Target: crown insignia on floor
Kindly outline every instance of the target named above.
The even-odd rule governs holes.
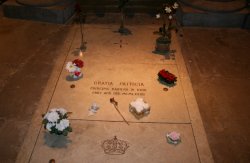
[[[114,155],[118,155],[125,154],[125,152],[129,146],[127,141],[126,143],[126,141],[117,139],[117,138],[115,135],[113,139],[110,139],[103,141],[102,146],[103,149],[105,154]]]

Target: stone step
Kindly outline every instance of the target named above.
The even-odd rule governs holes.
[[[183,26],[217,27],[235,27],[250,28],[249,8],[243,8],[247,5],[245,0],[179,0],[180,4],[180,8],[177,16],[179,20]],[[17,0],[17,2],[14,0],[7,0],[3,5],[3,10],[6,17],[34,20],[43,21],[57,23],[64,23],[73,15],[74,11],[74,7],[73,3],[60,3],[63,2],[74,1],[72,0]],[[100,1],[88,0],[77,0],[77,2],[81,7],[83,12],[87,13],[92,12],[96,13],[100,13],[119,12],[118,5],[118,0],[104,0]],[[156,14],[158,10],[166,0],[130,0],[125,8],[125,14],[136,13],[150,13],[151,15]],[[45,5],[53,4],[50,7]],[[44,5],[47,7],[40,7]],[[38,6],[37,8],[36,3]]]
[[[102,13],[115,12],[119,12],[119,11],[118,7],[114,5],[100,6],[94,6],[96,7],[91,6],[83,5],[85,6],[81,6],[81,7],[84,13],[85,12],[89,12]],[[130,13],[156,13],[157,11],[156,7],[150,6],[151,7],[141,6],[127,6],[124,11],[124,12],[129,14]]]
[[[8,0],[2,4],[3,9],[3,13],[5,17],[21,19],[33,20],[46,22],[62,24],[66,23],[70,17],[74,14],[75,6],[75,2],[71,0],[64,1],[63,3],[57,2],[59,3],[51,3],[51,5],[47,5],[46,7],[39,7],[45,5],[41,3],[38,2],[40,1],[30,1],[35,3],[28,3],[28,1],[25,1],[25,4],[21,4],[14,0]]]
[[[81,6],[84,12],[119,12],[118,5],[118,0],[105,0],[101,1],[85,0],[78,0],[78,2]],[[155,13],[158,8],[160,8],[165,1],[163,0],[132,0],[128,2],[125,9],[125,12],[129,13],[133,12],[140,13]]]
[[[101,6],[107,5],[111,5],[118,6],[119,1],[117,0],[104,0],[100,1],[88,0],[77,0],[77,3],[84,5]],[[134,6],[138,5],[149,6],[149,5],[154,6],[163,5],[161,4],[165,3],[165,0],[129,0],[127,4],[128,6],[133,5],[131,6],[135,5]]]
[[[213,27],[235,27],[250,28],[250,21],[249,12],[250,10],[246,8],[246,1],[244,0],[230,1],[221,1],[202,0],[204,1],[198,0],[180,0],[181,6],[180,11],[178,14],[178,18],[182,25],[185,26],[190,26]]]

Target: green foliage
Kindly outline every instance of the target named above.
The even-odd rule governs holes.
[[[49,121],[47,119],[43,119],[42,124],[47,124]]]
[[[68,131],[66,130],[65,130],[61,133],[65,136],[69,135],[68,134]]]
[[[66,129],[70,132],[72,132],[74,130],[70,127],[69,127]]]

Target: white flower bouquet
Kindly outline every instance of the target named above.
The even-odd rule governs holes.
[[[53,108],[55,109],[51,109],[50,111],[43,115],[43,119],[42,123],[44,126],[44,128],[48,130],[51,134],[62,135],[67,136],[69,132],[72,132],[72,128],[70,127],[70,123],[68,119],[67,120],[69,112],[62,108]]]

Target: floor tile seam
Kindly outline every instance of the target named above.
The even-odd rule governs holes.
[[[196,131],[197,126],[191,118],[190,108],[188,107],[188,103],[191,103],[187,101],[186,93],[185,89],[189,89],[186,87],[190,87],[191,85],[191,89],[193,93],[191,93],[197,105],[198,113],[200,117],[201,119],[201,117],[198,104],[197,103],[197,101],[193,91],[194,87],[193,89],[192,83],[190,77],[190,73],[188,70],[188,66],[184,59],[184,57],[181,50],[179,58],[176,59],[177,63],[184,63],[182,64],[177,64],[178,66],[178,72],[180,72],[179,68],[180,69],[184,69],[187,71],[185,72],[184,73],[184,77],[183,74],[181,80],[185,81],[187,80],[189,84],[186,86],[183,85],[183,82],[181,82],[182,89],[185,100],[187,107],[188,112],[190,117],[191,125],[192,132],[196,148],[197,154],[199,158],[199,160],[201,163],[203,159],[205,157],[203,157],[204,153],[201,157],[201,154],[204,152],[200,151],[200,148],[198,148],[198,140],[197,140],[199,136],[195,134],[195,129]],[[207,143],[206,143],[209,149],[207,150],[209,150],[207,154],[208,156],[208,160],[213,161],[213,157],[210,148],[207,138],[208,137],[205,137]],[[202,129],[206,136],[206,132],[203,125]],[[176,38],[177,42],[179,42],[178,38]],[[180,46],[180,44],[179,43],[179,48],[182,49]],[[195,105],[194,108],[196,108]],[[202,118],[201,121],[202,123]]]
[[[201,163],[201,160],[199,151],[198,147],[194,133],[193,125],[192,122],[189,109],[188,104],[184,90],[183,85],[181,81],[181,77],[179,80],[180,80],[182,93],[185,100],[186,109],[188,114],[191,126],[192,132],[193,137],[194,139],[196,150],[198,157],[200,163]],[[177,68],[178,74],[180,74],[179,71],[178,65]]]
[[[198,157],[200,163],[201,163],[201,160],[199,151],[198,147],[194,133],[194,131],[191,118],[189,109],[188,104],[186,97],[186,95],[184,91],[184,89],[181,78],[181,76],[179,80],[180,80],[181,88],[182,92],[181,90],[183,96],[185,100],[186,109],[189,117],[190,122],[191,120],[191,124],[192,134],[194,139],[196,150]],[[179,64],[177,64],[177,71],[179,75],[180,73],[179,66],[183,66]],[[188,76],[184,78],[190,78]],[[178,56],[181,57],[183,56]],[[182,55],[181,53],[180,55]],[[185,64],[185,62],[183,63]],[[185,66],[187,65],[183,65]],[[183,78],[185,77],[182,77]]]
[[[143,122],[129,121],[127,120],[128,123],[135,124],[171,124],[175,125],[173,124],[179,125],[177,124],[184,125],[192,125],[192,123],[190,122],[162,122],[150,121],[152,122],[146,121],[148,122],[142,121]],[[114,120],[95,120],[81,119],[73,118],[68,120],[73,121],[77,121],[92,122],[97,122],[112,123],[125,123],[124,121]]]
[[[127,63],[119,63],[115,62],[111,64],[110,63],[109,61],[109,64],[105,63],[103,63],[98,61],[96,62],[92,62],[95,63],[99,63],[103,65],[170,65],[176,66],[178,64],[176,63],[133,63],[135,64]],[[86,60],[85,61],[86,63]]]
[[[189,119],[191,122],[191,118],[189,110],[188,104],[184,90],[182,79],[184,77],[179,77],[179,82],[181,86],[181,88],[182,96],[183,96],[185,100],[185,104]],[[177,72],[180,76],[180,72],[179,67],[181,65],[177,64],[176,63]],[[188,76],[187,78],[189,78]]]
[[[197,143],[197,140],[195,135],[194,132],[193,124],[191,123],[190,127],[191,125],[191,127],[193,138],[195,144],[196,150],[199,160],[200,163],[202,162],[201,159],[201,158],[199,150]]]
[[[55,86],[52,94],[48,104],[47,111],[48,111],[54,96],[56,89],[58,85],[59,79],[60,81],[60,76],[62,75],[64,68],[64,64],[61,66],[61,70],[57,78]],[[42,124],[40,128],[34,144],[32,151],[29,158],[28,163],[30,163],[34,152],[39,138],[39,136],[43,127],[43,126]],[[75,29],[74,35],[69,48],[66,56],[65,57],[64,61],[62,62],[65,63],[67,59],[70,52],[70,50],[72,46],[73,42],[75,38],[76,32],[76,31]]]

